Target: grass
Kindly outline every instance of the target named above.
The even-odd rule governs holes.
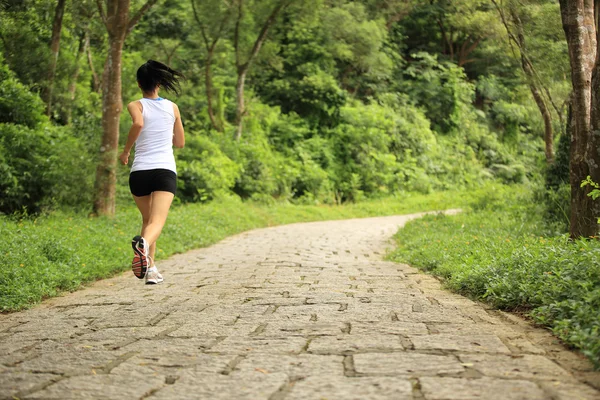
[[[2,270],[0,277],[0,312],[8,312],[21,310],[62,292],[76,290],[86,283],[111,276],[128,269],[132,254],[129,242],[138,232],[142,222],[138,212],[132,202],[120,207],[115,218],[91,218],[82,213],[60,211],[45,215],[18,220],[10,217],[0,217],[0,263]],[[465,206],[470,202],[470,195],[465,192],[442,192],[430,195],[409,195],[340,206],[306,206],[279,204],[269,206],[229,199],[214,201],[208,204],[188,204],[173,207],[162,235],[158,243],[157,259],[163,259],[173,254],[200,247],[208,246],[230,235],[255,228],[298,222],[352,218],[410,213]]]
[[[569,241],[567,235],[549,235],[542,219],[542,209],[534,202],[529,190],[500,188],[483,197],[473,198],[471,210],[456,216],[434,215],[410,222],[396,234],[398,249],[388,257],[395,261],[408,263],[443,278],[446,287],[461,294],[487,302],[500,309],[526,311],[537,323],[550,327],[554,333],[567,343],[581,350],[600,369],[600,243],[595,240]]]

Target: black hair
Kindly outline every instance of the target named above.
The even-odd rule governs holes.
[[[151,92],[159,85],[167,91],[172,91],[179,95],[180,87],[179,79],[186,79],[181,73],[172,69],[166,65],[157,61],[149,60],[137,69],[137,80],[141,88],[145,92]]]

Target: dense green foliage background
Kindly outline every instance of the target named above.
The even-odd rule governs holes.
[[[277,200],[305,204],[331,204],[408,192],[428,193],[432,191],[476,187],[492,179],[513,184],[540,180],[543,163],[542,122],[495,9],[488,1],[474,0],[420,2],[402,1],[297,0],[280,13],[249,72],[246,87],[247,112],[241,141],[232,141],[235,113],[235,52],[233,48],[234,18],[230,18],[219,35],[217,24],[229,11],[221,0],[195,1],[196,19],[190,0],[162,0],[150,10],[126,41],[123,63],[123,90],[125,103],[141,96],[135,80],[136,68],[148,59],[160,60],[183,72],[188,78],[181,96],[174,99],[182,110],[188,142],[185,150],[177,152],[180,202],[205,202],[227,193],[268,203]],[[55,4],[52,0],[5,0],[0,7],[0,167],[1,213],[31,212],[64,206],[90,207],[101,134],[101,97],[97,81],[101,80],[107,40],[93,0],[66,3],[51,114],[44,116],[45,104],[37,96],[48,88],[49,45]],[[564,102],[568,94],[568,62],[558,6],[554,1],[533,1],[521,8],[530,37],[530,56],[554,98]],[[249,3],[240,21],[240,52],[247,55],[274,2]],[[206,93],[205,78],[207,52],[201,28],[210,39],[218,39],[211,61],[212,92]],[[222,132],[213,128],[207,115],[207,98],[210,94]],[[127,199],[126,167],[119,167],[119,195]],[[123,112],[121,122],[121,141],[125,140],[130,118]],[[132,1],[133,13],[143,2]],[[556,133],[563,129],[556,118]]]

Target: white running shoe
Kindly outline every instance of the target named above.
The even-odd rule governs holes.
[[[145,278],[145,284],[158,284],[163,282],[164,281],[163,276],[159,273],[157,268],[154,266],[150,268],[147,271]]]

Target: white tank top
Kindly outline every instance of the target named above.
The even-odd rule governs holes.
[[[167,169],[176,173],[176,166],[173,151],[173,140],[175,117],[173,103],[165,99],[150,99],[142,98],[140,101],[142,106],[143,126],[140,135],[136,141],[135,146],[135,155],[132,167],[130,172],[157,169]]]

